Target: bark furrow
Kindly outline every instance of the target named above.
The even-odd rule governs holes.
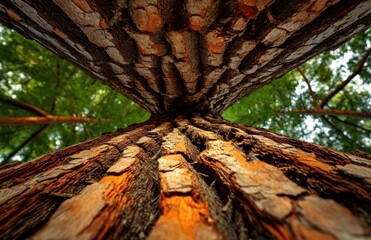
[[[0,222],[0,239],[121,239],[144,239],[167,239],[171,238],[184,239],[313,239],[314,236],[323,239],[366,239],[371,233],[370,209],[371,165],[368,159],[337,151],[265,131],[234,124],[208,116],[193,115],[146,123],[53,153],[27,163],[13,164],[1,170],[5,177],[0,183],[0,211],[2,215]],[[49,168],[43,163],[49,159],[53,159]]]

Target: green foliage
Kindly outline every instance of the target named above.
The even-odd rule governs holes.
[[[335,117],[327,116],[323,117],[303,115],[296,113],[278,113],[283,110],[288,111],[298,109],[313,109],[314,105],[308,87],[300,73],[296,69],[233,105],[223,113],[223,117],[229,120],[257,127],[261,127],[293,137],[310,141],[333,148],[346,151],[352,151],[357,149],[367,152],[371,152],[371,121],[354,117]],[[359,61],[371,45],[371,30],[358,34],[335,51],[325,52],[317,56],[301,66],[301,68],[310,82],[312,88],[316,94],[318,103],[340,83],[346,79],[355,69]],[[364,66],[363,71],[348,84],[328,102],[324,109],[371,111],[370,101],[371,77],[371,57],[369,57]]]
[[[114,131],[118,128],[123,128],[131,124],[142,122],[148,119],[150,114],[133,102],[103,84],[98,80],[93,80],[85,73],[66,61],[59,58],[35,42],[26,39],[13,31],[0,28],[0,97],[12,98],[32,105],[54,115],[65,116],[83,116],[100,119],[100,123],[61,123],[51,125],[18,152],[13,159],[28,160],[55,149],[65,147],[105,133]],[[43,125],[28,125],[24,126],[0,126],[0,163],[24,141],[32,135],[36,130],[40,129]],[[0,102],[0,117],[21,116],[35,116],[26,111]]]

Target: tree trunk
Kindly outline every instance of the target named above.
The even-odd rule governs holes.
[[[48,154],[26,163],[6,165],[0,169],[0,239],[125,239],[129,238],[172,239],[249,239],[266,238],[289,239],[361,239],[370,236],[370,162],[365,159],[264,131],[233,124],[214,118],[193,115],[157,120],[135,126]],[[69,60],[113,88],[136,101],[153,114],[153,120],[163,115],[170,116],[192,112],[212,113],[217,116],[230,105],[299,65],[318,53],[335,47],[370,25],[370,0],[325,0],[289,1],[285,0],[229,1],[188,0],[183,2],[163,0],[144,1],[56,0],[46,2],[39,0],[6,0],[0,2],[0,22],[39,42],[55,53]]]
[[[141,124],[54,152],[25,163],[4,165],[0,170],[0,239],[144,239],[274,239],[366,239],[371,233],[370,201],[371,163],[367,159],[258,129],[230,123],[210,116],[182,116],[175,119],[162,119]]]
[[[54,0],[47,3],[43,0],[1,0],[0,5],[0,22],[16,30],[25,36],[36,40],[58,55],[72,62],[117,91],[134,100],[154,115],[160,117],[166,114],[180,114],[197,111],[219,115],[234,103],[308,60],[321,52],[338,46],[356,33],[367,29],[371,22],[371,4],[369,0],[204,0],[155,0],[106,1],[96,0]]]

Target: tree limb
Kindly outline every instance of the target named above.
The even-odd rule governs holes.
[[[36,117],[1,117],[0,120],[0,125],[16,125],[37,124],[49,124],[54,123],[71,122],[75,123],[80,122],[87,122],[94,123],[99,122],[99,120],[94,118],[83,117],[67,116],[60,116],[46,115],[48,116]]]
[[[33,113],[39,116],[47,116],[48,114],[48,113],[30,104],[26,103],[16,100],[13,99],[0,97],[0,102],[2,102],[13,106],[27,111],[31,113]]]
[[[313,109],[295,109],[293,110],[282,110],[276,111],[280,114],[291,113],[297,113],[305,115],[328,116],[347,116],[371,119],[371,112],[365,112],[349,110],[333,110]]]
[[[310,83],[309,79],[308,79],[303,71],[300,67],[295,68],[297,69],[302,76],[308,87],[308,89],[312,98],[314,108],[318,107],[317,106],[317,97],[310,84]]]
[[[63,122],[78,123],[86,122],[93,123],[99,122],[99,120],[94,118],[73,116],[57,116],[51,115],[44,111],[32,105],[19,101],[0,97],[0,101],[8,104],[28,111],[39,116],[36,117],[0,117],[0,125],[17,125],[38,124],[42,124],[59,123]]]
[[[342,120],[339,118],[335,116],[331,116],[331,118],[333,118],[335,120],[347,125],[349,125],[359,129],[365,131],[369,133],[371,133],[371,130],[369,129],[367,129],[354,123],[344,120]]]
[[[371,48],[369,48],[363,56],[362,58],[357,65],[357,66],[351,75],[350,75],[340,84],[331,92],[325,97],[319,105],[319,109],[320,107],[322,109],[331,99],[333,97],[340,91],[356,76],[361,72],[367,59],[371,52]]]
[[[57,70],[56,77],[56,81],[55,85],[58,90],[60,83],[60,76],[59,78],[60,71],[60,67],[59,60],[57,60],[56,68]],[[56,98],[56,96],[54,95],[51,102],[51,114],[55,114]],[[48,68],[50,68],[49,65]]]
[[[324,116],[321,116],[321,119],[337,132],[338,132],[338,134],[348,140],[351,140],[348,136],[344,134],[344,132],[329,120]]]
[[[15,149],[9,154],[5,158],[1,163],[4,164],[6,164],[10,162],[12,157],[17,154],[20,150],[33,140],[45,130],[49,125],[50,124],[45,124],[42,126],[33,133],[26,139]]]

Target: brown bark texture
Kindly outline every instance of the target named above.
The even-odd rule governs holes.
[[[190,115],[169,119],[151,121],[93,139],[40,157],[29,162],[5,165],[0,170],[0,239],[209,239],[367,239],[371,233],[370,199],[371,183],[371,162],[366,154],[352,155],[269,132],[231,123],[208,116]]]
[[[41,0],[3,0],[0,4],[0,22],[9,27],[13,28],[27,37],[35,39],[52,51],[79,66],[91,75],[139,103],[156,117],[166,114],[171,114],[188,111],[208,112],[218,114],[237,101],[299,65],[318,53],[335,47],[347,40],[354,34],[367,28],[371,21],[371,2],[367,0],[236,0],[187,0],[183,1],[167,0],[132,0],[128,1],[76,0],[55,0],[46,2]]]
[[[59,150],[25,163],[13,163],[0,167],[0,239],[267,239],[366,239],[371,236],[370,195],[371,173],[369,155],[362,153],[351,155],[265,131],[234,124],[203,114],[192,114],[188,112],[210,113],[217,116],[230,105],[299,65],[318,53],[335,47],[370,25],[371,4],[370,0],[246,0],[184,0],[140,0],[120,1],[84,0],[1,0],[0,5],[0,22],[28,37],[36,40],[52,51],[77,65],[93,76],[137,102],[152,113],[154,120]],[[180,112],[190,114],[177,117],[159,118],[164,115],[174,116]]]

